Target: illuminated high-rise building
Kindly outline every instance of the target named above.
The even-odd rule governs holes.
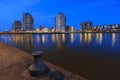
[[[81,29],[83,32],[86,31],[87,31],[92,29],[92,22],[82,22],[80,25]]]
[[[73,26],[67,26],[66,29],[67,32],[74,32],[75,31],[75,27]]]
[[[12,25],[12,30],[17,31],[21,31],[22,25],[21,21],[17,20],[16,19]]]
[[[34,26],[34,20],[31,14],[29,13],[24,13],[23,16],[23,20],[22,18],[23,22],[23,30],[26,31],[32,31]]]
[[[59,12],[55,18],[55,28],[56,30],[54,31],[59,32],[65,32],[66,30],[66,18],[64,14],[64,13]]]

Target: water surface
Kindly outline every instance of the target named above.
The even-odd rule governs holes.
[[[44,59],[54,64],[61,66],[61,67],[70,71],[74,73],[78,74],[87,78],[90,80],[120,80],[120,34],[118,33],[78,33],[75,34],[36,34],[32,35],[28,34],[24,35],[19,34],[9,35],[1,35],[0,37],[0,41],[4,42],[10,45],[31,53],[38,50],[41,50],[45,52],[45,56]]]

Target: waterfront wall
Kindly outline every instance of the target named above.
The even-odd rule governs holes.
[[[31,54],[25,52],[13,47],[7,45],[7,44],[0,42],[0,80],[51,80],[50,77],[46,76],[48,77],[40,78],[36,78],[29,75],[29,71],[28,70],[29,66],[33,63],[33,58]],[[52,71],[58,71],[64,74],[64,80],[88,80],[78,75],[72,73],[57,66],[50,63],[46,61],[44,61],[46,64],[51,70]]]

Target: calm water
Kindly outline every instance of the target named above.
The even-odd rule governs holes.
[[[45,56],[44,58],[48,61],[54,64],[61,66],[61,67],[70,71],[74,73],[78,74],[87,78],[90,80],[120,80],[120,34],[118,33],[87,33],[83,34],[81,33],[79,34],[45,34],[27,35],[5,35],[1,35],[0,37],[0,41],[4,42],[10,45],[31,53],[37,50],[41,50],[45,52]]]

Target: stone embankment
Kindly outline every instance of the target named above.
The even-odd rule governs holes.
[[[28,69],[31,64],[33,64],[33,56],[28,53],[25,52],[13,47],[7,45],[7,44],[0,42],[0,80],[53,80],[48,76],[41,78],[36,78],[29,75],[29,73]],[[50,69],[50,70],[54,72],[54,71],[58,71],[64,74],[64,76],[63,80],[88,80],[78,75],[76,75],[59,67],[50,63],[46,61],[44,61],[46,64]]]

